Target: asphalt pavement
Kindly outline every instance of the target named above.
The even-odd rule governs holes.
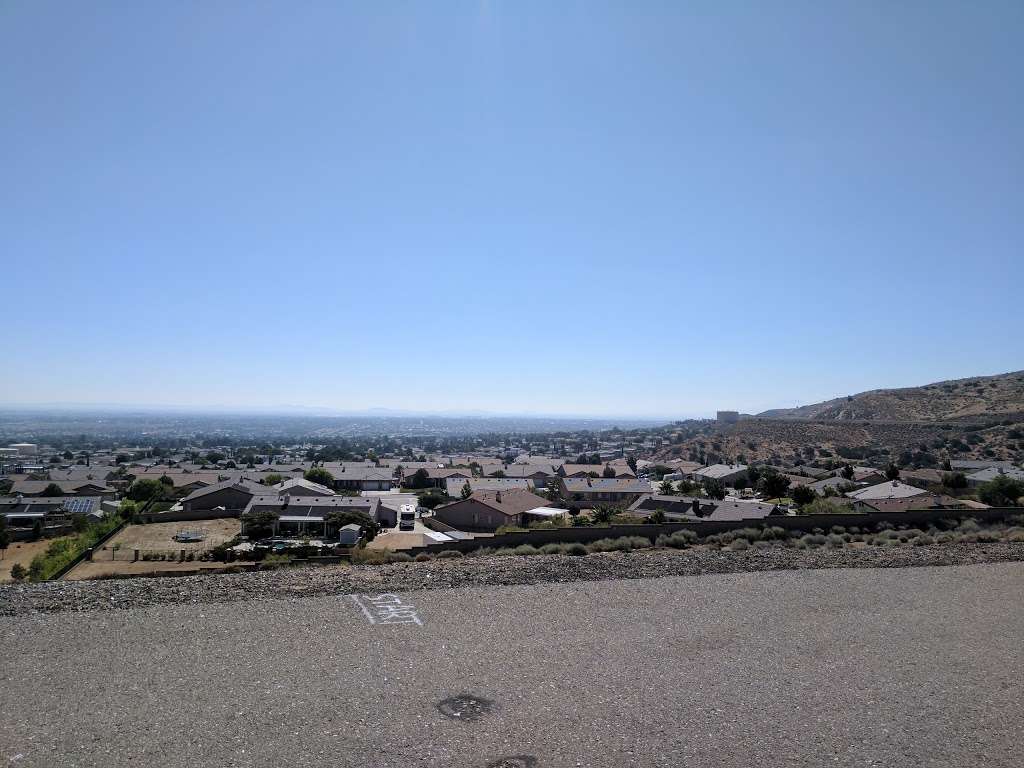
[[[126,610],[0,617],[0,763],[15,766],[498,766],[513,768],[560,766],[1024,766],[1022,683],[1024,676],[1024,563],[933,568],[793,571],[423,591],[384,596],[263,599],[226,604],[164,605]]]

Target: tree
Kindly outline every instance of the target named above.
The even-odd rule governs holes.
[[[75,533],[84,533],[88,528],[89,522],[86,516],[80,514],[74,516],[72,520],[72,528]]]
[[[506,477],[506,473],[502,470],[496,470],[492,475],[492,477],[497,478],[504,478]]]
[[[174,483],[173,479],[165,474],[158,478],[159,482],[166,488],[167,492],[173,489]]]
[[[666,479],[661,482],[659,486],[659,493],[663,495],[675,495],[675,488],[672,482]]]
[[[135,480],[128,489],[127,496],[130,500],[143,502],[161,498],[165,492],[166,486],[158,480],[147,478]]]
[[[33,525],[32,532],[32,540],[38,540],[42,538],[44,532],[42,520],[36,519]]]
[[[900,471],[898,466],[894,463],[890,462],[886,468],[885,473],[886,478],[891,481],[899,480],[900,475]]]
[[[719,500],[724,499],[726,494],[724,487],[719,480],[712,478],[705,478],[703,482],[703,487],[706,494],[709,498]]]
[[[323,485],[329,488],[333,487],[335,477],[328,471],[322,467],[313,467],[304,472],[304,478],[308,481]]]
[[[59,497],[65,495],[60,486],[55,483],[49,483],[39,495],[43,497]]]
[[[632,473],[636,474],[637,470],[637,458],[633,455],[629,455],[626,460],[628,466]]]
[[[657,509],[649,515],[646,522],[652,524],[661,524],[665,523],[667,519],[663,510]]]
[[[747,467],[746,473],[748,482],[751,487],[757,487],[761,476],[764,470],[764,467],[753,465]]]
[[[617,510],[615,508],[602,504],[593,509],[592,516],[595,522],[600,523],[609,523]]]
[[[437,489],[432,489],[419,495],[418,500],[419,505],[432,509],[449,500],[448,495]]]
[[[818,497],[816,492],[811,488],[805,485],[801,485],[794,488],[791,494],[792,499],[797,506],[801,507],[812,502]]]
[[[279,518],[279,514],[271,509],[257,509],[242,516],[242,530],[250,539],[258,539],[265,538],[273,533],[274,525]]]
[[[44,580],[45,569],[44,556],[38,555],[31,560],[28,572],[28,576],[31,581],[40,581]]]
[[[605,478],[614,478],[616,475],[616,471],[609,465],[605,465],[601,475]]]
[[[380,525],[365,512],[354,510],[336,510],[329,513],[325,520],[328,529],[337,532],[343,527],[350,524],[359,525],[363,536],[367,542],[372,541],[380,530]]]
[[[11,577],[16,581],[23,581],[28,575],[28,573],[24,566],[20,563],[15,563],[11,569]]]
[[[684,495],[696,491],[698,487],[696,483],[686,479],[679,480],[676,486],[679,493]]]
[[[216,464],[222,461],[226,458],[224,454],[220,452],[212,451],[206,455],[206,462],[212,464]]]
[[[138,509],[136,503],[127,499],[123,499],[118,506],[118,514],[124,521],[129,523],[133,522],[136,513]]]
[[[766,470],[762,474],[758,482],[758,487],[767,498],[780,498],[784,496],[790,484],[789,478],[773,470]]]
[[[980,500],[986,504],[998,507],[1015,506],[1019,498],[1024,495],[1024,482],[1013,479],[1006,475],[999,475],[979,488],[978,495]]]
[[[414,472],[411,476],[406,479],[405,484],[407,487],[415,489],[422,489],[430,486],[430,479],[429,474],[425,469],[421,468]]]
[[[126,454],[122,453],[118,453],[115,458],[115,463],[119,464],[123,464],[128,462],[131,458]]]
[[[943,475],[943,485],[954,490],[960,490],[965,488],[968,486],[968,482],[964,473],[960,472],[956,472],[954,473],[947,473]]]
[[[462,499],[468,498],[472,493],[472,489],[470,484],[468,480],[467,480],[462,487],[460,495]]]
[[[268,486],[272,486],[282,482],[284,478],[281,474],[277,473],[267,473],[261,481],[262,484]]]

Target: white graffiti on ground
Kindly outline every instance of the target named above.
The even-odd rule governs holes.
[[[403,602],[399,596],[391,593],[385,593],[375,597],[368,595],[351,595],[351,597],[361,609],[371,624],[414,624],[422,626],[422,622],[413,605]]]

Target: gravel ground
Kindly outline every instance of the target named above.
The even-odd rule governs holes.
[[[948,544],[832,550],[805,550],[782,548],[736,552],[720,550],[646,550],[593,554],[581,557],[562,555],[513,556],[484,556],[391,565],[290,568],[272,571],[180,577],[142,578],[0,586],[0,615],[19,615],[24,613],[123,609],[162,604],[241,602],[249,599],[389,592],[495,585],[533,584],[762,571],[849,568],[896,568],[1024,561],[1024,542],[1004,542],[987,544]]]

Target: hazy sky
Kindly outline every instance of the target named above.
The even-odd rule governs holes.
[[[796,405],[867,389],[1024,368],[1024,44],[1024,3],[1010,2],[419,2],[54,2],[1,0],[0,10],[0,293],[3,307],[0,403],[70,401],[243,406],[302,405],[673,416]]]

